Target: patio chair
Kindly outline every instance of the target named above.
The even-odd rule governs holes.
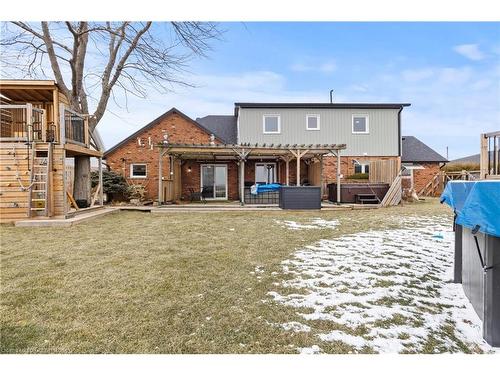
[[[189,195],[190,202],[197,201],[201,201],[202,203],[206,203],[206,198],[211,197],[212,193],[211,189],[205,188],[201,188],[200,191],[197,191],[193,188],[189,188],[190,197]]]

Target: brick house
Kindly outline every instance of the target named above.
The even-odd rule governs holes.
[[[403,188],[408,189],[414,189],[418,195],[434,177],[440,173],[441,169],[448,161],[448,160],[414,136],[402,136],[402,154],[401,159],[403,170],[402,174],[404,178],[403,183]]]
[[[324,198],[327,184],[339,180],[348,181],[353,174],[368,174],[370,162],[378,160],[393,160],[399,166],[401,162],[401,112],[408,104],[337,103],[235,103],[234,115],[211,115],[193,120],[178,110],[173,108],[105,152],[104,156],[110,169],[119,172],[131,183],[140,183],[146,187],[148,199],[164,201],[188,200],[194,194],[201,191],[207,192],[206,199],[242,200],[246,203],[254,203],[250,191],[252,185],[266,183],[322,186]],[[248,151],[248,155],[240,155],[243,144]]]
[[[172,108],[105,152],[104,157],[110,169],[123,175],[130,184],[140,184],[145,186],[147,198],[154,200],[158,198],[159,150],[153,146],[161,143],[167,136],[170,142],[181,143],[209,143],[212,132],[199,123],[190,118],[175,108]],[[199,172],[198,165],[194,164],[190,166],[185,165],[182,172],[186,174],[184,188],[186,192],[191,188],[199,189]],[[170,175],[169,163],[164,163],[163,168],[163,176]],[[236,178],[231,167],[228,174],[229,179]],[[237,194],[230,190],[230,199],[238,199]],[[221,139],[215,137],[214,143],[224,143]]]

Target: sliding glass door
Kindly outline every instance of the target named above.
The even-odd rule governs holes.
[[[223,164],[205,164],[201,166],[201,186],[203,194],[206,199],[219,199],[223,200],[227,199],[227,165]]]
[[[277,179],[276,178],[276,163],[255,163],[255,183],[260,184],[266,184],[275,183]]]

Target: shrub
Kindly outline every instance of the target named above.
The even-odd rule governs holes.
[[[130,200],[131,199],[137,199],[142,202],[145,198],[146,194],[146,187],[140,184],[132,184],[134,185],[129,185],[127,189],[127,194]]]
[[[453,164],[448,164],[442,169],[448,172],[459,172],[463,170],[472,171],[477,171],[480,169],[480,165],[477,163],[451,163]]]
[[[367,173],[355,173],[347,177],[347,179],[353,179],[351,180],[360,179],[367,179],[369,178],[369,174]]]
[[[123,176],[115,172],[111,171],[103,170],[103,192],[107,194],[112,198],[113,196],[117,197],[119,196],[126,197],[128,189],[128,184]],[[91,177],[92,187],[98,186],[99,181],[99,175],[97,171],[91,172]]]

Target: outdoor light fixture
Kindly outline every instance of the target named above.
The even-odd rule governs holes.
[[[187,171],[189,173],[192,171],[191,166],[188,166]]]

